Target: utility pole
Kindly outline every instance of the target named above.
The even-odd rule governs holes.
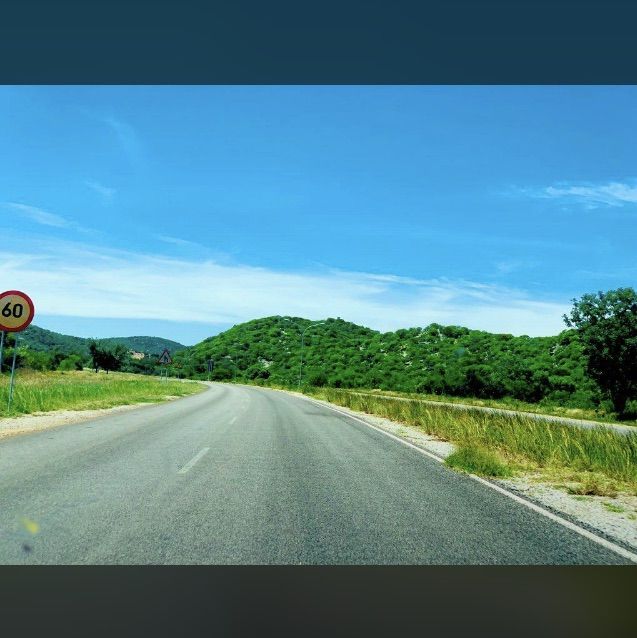
[[[305,332],[311,327],[325,324],[325,321],[319,321],[317,322],[312,322],[302,330],[301,335],[301,348],[300,359],[299,378],[298,385],[299,389],[301,388],[302,380],[303,359],[304,339]]]
[[[311,322],[305,328],[301,329],[300,326],[288,318],[281,318],[282,321],[286,321],[291,322],[300,332],[301,338],[301,342],[300,365],[299,370],[298,385],[299,389],[301,388],[302,380],[303,361],[304,339],[305,332],[310,328],[315,326],[322,325],[326,324],[327,322],[323,320]]]

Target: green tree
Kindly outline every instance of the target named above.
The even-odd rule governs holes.
[[[22,365],[33,370],[45,371],[51,369],[53,365],[52,361],[52,357],[49,353],[34,351],[27,348],[18,351],[22,354]]]
[[[118,343],[113,347],[106,346],[102,343],[92,340],[89,344],[89,351],[92,357],[93,367],[97,373],[100,367],[107,372],[112,371],[119,370],[128,358],[128,352],[126,347]]]
[[[59,362],[57,370],[62,371],[67,371],[82,370],[83,368],[81,355],[70,355]]]
[[[582,295],[581,299],[573,299],[574,306],[569,316],[563,315],[567,326],[578,329],[587,361],[587,372],[609,396],[618,415],[623,417],[628,399],[635,398],[637,391],[637,294],[633,288],[622,288],[615,290]]]

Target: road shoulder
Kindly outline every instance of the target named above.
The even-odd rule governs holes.
[[[76,410],[61,410],[23,415],[12,417],[0,418],[0,441],[9,437],[43,431],[63,426],[81,423],[92,420],[134,410],[156,406],[181,399],[185,399],[198,394],[181,396],[169,396],[160,401],[135,403],[116,406],[108,408]]]

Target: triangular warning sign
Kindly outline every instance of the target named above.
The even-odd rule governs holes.
[[[158,363],[161,364],[168,364],[172,363],[172,360],[169,352],[167,348],[166,347],[162,353],[159,358]]]

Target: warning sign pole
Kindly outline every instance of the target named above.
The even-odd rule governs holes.
[[[5,332],[3,329],[2,331],[0,331],[1,335],[0,336],[0,374],[2,374],[3,353],[4,341],[5,336]]]
[[[8,398],[7,411],[9,411],[12,403],[15,380],[15,372],[18,344],[18,333],[26,329],[31,323],[34,317],[35,309],[33,302],[27,294],[18,290],[10,290],[0,293],[0,330],[2,334],[0,338],[0,373],[2,368],[2,361],[4,345],[5,332],[12,332],[16,333],[13,348],[13,353]]]
[[[158,363],[162,366],[160,369],[160,377],[163,381],[165,376],[166,382],[168,379],[168,370],[165,366],[169,365],[173,362],[169,351],[166,347],[158,359]]]
[[[15,368],[17,351],[18,343],[18,335],[16,332],[13,354],[11,370],[8,401],[7,411],[9,411],[11,406],[13,394],[15,373]]]

